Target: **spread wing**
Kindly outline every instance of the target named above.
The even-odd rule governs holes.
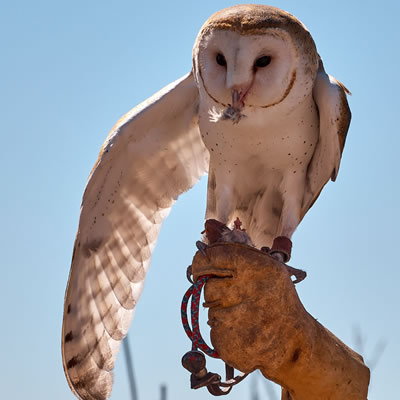
[[[207,172],[209,155],[201,140],[197,122],[198,92],[191,73],[168,86],[128,113],[117,123],[106,140],[89,178],[83,198],[78,232],[75,242],[69,279],[65,298],[62,334],[62,354],[65,373],[72,391],[81,399],[105,399],[110,396],[112,385],[112,372],[121,340],[126,334],[132,318],[134,309],[141,293],[146,273],[162,222],[179,195],[193,186],[202,174]]]
[[[341,83],[331,76],[325,73],[321,59],[320,65],[313,90],[313,97],[319,111],[320,129],[320,133],[319,140],[312,159],[309,165],[307,173],[307,188],[303,203],[303,216],[313,204],[318,197],[323,187],[330,180],[335,181],[338,173],[341,158],[351,118],[351,113],[348,104],[346,94],[350,94],[348,90]]]

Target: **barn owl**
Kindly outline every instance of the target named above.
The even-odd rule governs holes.
[[[224,9],[211,16],[202,27],[194,45],[192,71],[166,87],[122,117],[110,132],[91,173],[83,196],[79,226],[74,246],[71,269],[66,292],[62,333],[62,353],[64,369],[69,385],[77,397],[86,400],[109,398],[112,387],[112,371],[121,341],[126,334],[142,289],[146,273],[162,222],[179,195],[193,186],[203,174],[208,173],[208,191],[206,217],[215,219],[229,225],[238,216],[256,246],[270,246],[275,237],[290,237],[327,182],[336,179],[350,119],[345,87],[325,71],[310,33],[300,21],[286,11],[263,5],[241,5]]]

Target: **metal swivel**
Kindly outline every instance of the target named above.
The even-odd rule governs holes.
[[[191,374],[190,380],[192,389],[197,389],[201,387],[206,386],[213,384],[218,384],[221,380],[221,376],[215,373],[207,372],[206,367],[205,369],[206,361],[204,354],[198,351],[193,350],[186,353],[182,358],[182,364],[184,368],[188,370]]]

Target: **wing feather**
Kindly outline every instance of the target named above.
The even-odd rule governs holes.
[[[115,126],[106,140],[90,176],[83,196],[79,228],[75,242],[71,269],[65,298],[62,340],[62,349],[64,368],[70,387],[79,398],[86,400],[109,398],[112,386],[112,372],[121,340],[126,334],[143,287],[145,277],[162,222],[179,195],[193,186],[208,169],[208,153],[201,140],[197,123],[198,93],[193,78],[191,73],[170,85],[125,115]]]
[[[338,173],[342,154],[344,147],[347,133],[350,125],[351,115],[347,100],[346,93],[350,94],[344,85],[331,76],[325,73],[321,59],[320,65],[313,90],[313,97],[319,111],[320,129],[320,133],[319,140],[307,172],[307,189],[304,197],[303,206],[303,216],[314,203],[318,197],[323,187],[330,180],[335,181]]]

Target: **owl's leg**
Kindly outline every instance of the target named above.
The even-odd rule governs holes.
[[[271,255],[278,260],[285,263],[290,260],[292,245],[291,238],[294,232],[300,221],[300,207],[298,207],[298,203],[295,199],[291,198],[284,201],[279,223],[271,250]]]
[[[276,236],[286,237],[286,238],[290,239],[299,224],[301,220],[301,207],[302,201],[295,198],[288,199],[284,199],[284,202],[277,231],[276,232]]]
[[[233,206],[234,208],[233,200],[234,196],[232,191],[233,183],[225,177],[224,171],[218,170],[214,167],[212,160],[211,160],[208,180],[207,201],[206,220],[211,219],[215,219],[223,224],[228,225],[233,212]]]
[[[280,187],[280,191],[282,195],[282,208],[278,227],[275,233],[275,239],[277,251],[281,247],[283,252],[289,252],[288,255],[290,259],[291,244],[290,240],[295,230],[301,221],[302,203],[304,195],[305,181],[305,175],[297,173],[296,175],[294,170],[293,173],[289,172],[285,177]]]
[[[230,185],[222,184],[216,189],[216,199],[217,197],[216,206],[216,219],[226,225],[228,225],[231,219],[233,211],[234,206],[233,202],[234,196]]]
[[[302,180],[291,177],[286,181],[284,192],[288,194],[286,196],[282,196],[283,200],[283,205],[279,223],[275,238],[272,247],[270,251],[270,255],[279,261],[285,264],[287,269],[291,276],[294,275],[296,279],[293,283],[297,283],[306,278],[306,272],[286,265],[286,263],[290,260],[292,247],[291,237],[301,220],[301,209],[304,185]]]

